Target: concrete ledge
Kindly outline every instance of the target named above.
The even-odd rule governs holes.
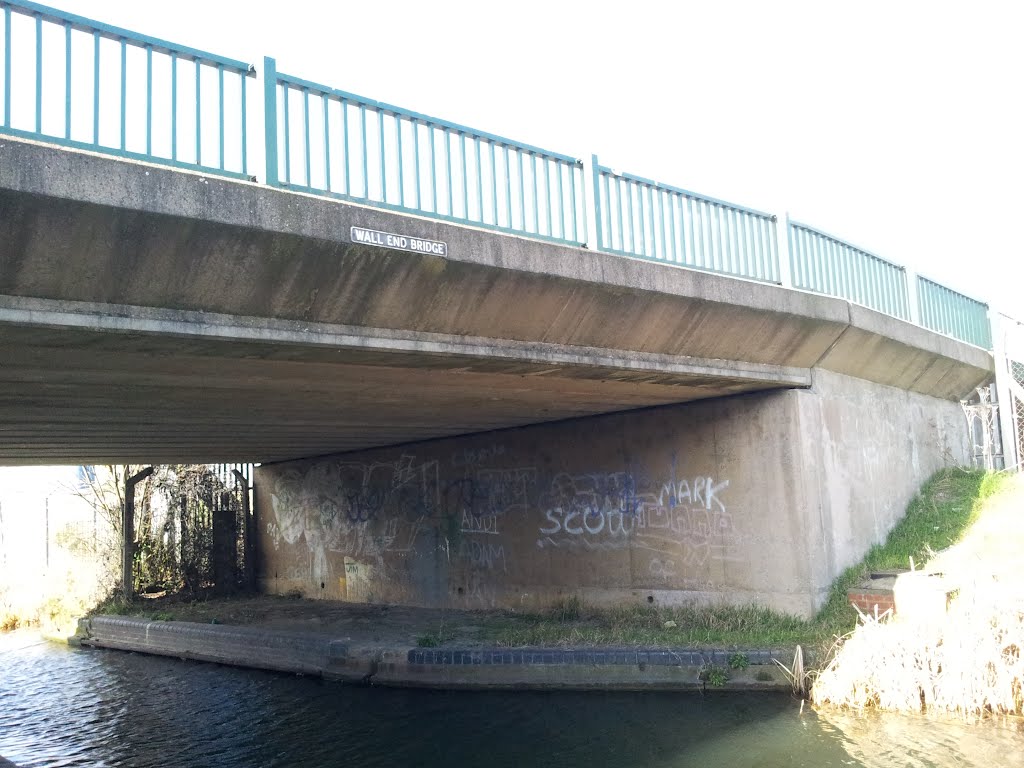
[[[701,678],[704,671],[717,668],[729,678],[714,686],[723,690],[789,690],[790,683],[780,666],[793,657],[790,649],[740,651],[636,648],[410,649],[355,647],[321,633],[271,630],[254,627],[156,621],[133,618],[100,616],[80,621],[78,639],[85,646],[137,652],[265,670],[318,676],[343,682],[390,686],[456,689],[520,689],[641,690],[650,689],[693,690],[711,687]],[[729,658],[738,652],[746,655],[750,667],[737,671],[728,667]]]

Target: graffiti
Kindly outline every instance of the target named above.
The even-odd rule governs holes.
[[[303,472],[297,469],[286,469],[274,479],[271,502],[275,520],[267,525],[276,525],[280,541],[293,546],[303,539],[310,554],[309,578],[315,582],[333,582],[329,553],[371,559],[380,569],[384,552],[410,552],[426,521],[439,504],[437,461],[417,462],[414,456],[404,455],[394,462],[318,462]]]
[[[536,470],[532,468],[516,468],[512,469],[479,469],[472,475],[456,479],[447,485],[444,492],[446,512],[457,519],[472,516],[491,516],[506,515],[517,510],[524,512],[528,509],[531,489],[536,485]]]
[[[472,567],[507,572],[507,561],[503,545],[467,539],[460,543],[460,556]]]
[[[578,549],[596,551],[622,550],[629,547],[650,552],[649,574],[662,582],[677,575],[677,566],[692,569],[704,567],[710,562],[733,559],[737,541],[736,531],[723,499],[730,482],[702,475],[676,480],[674,460],[670,479],[655,485],[657,492],[642,492],[631,473],[616,473],[609,475],[557,475],[545,500],[537,545],[541,549]]]
[[[467,509],[462,516],[460,532],[465,533],[495,535],[499,535],[498,524],[498,518],[493,515],[484,516],[471,514]]]
[[[370,564],[358,561],[347,555],[344,559],[344,576],[339,579],[339,587],[347,600],[355,602],[370,602],[372,598],[372,588],[374,572],[374,567]]]
[[[504,446],[493,444],[490,446],[477,449],[466,448],[452,454],[451,461],[451,465],[455,467],[469,467],[490,462],[495,458],[505,454],[505,450]]]
[[[281,534],[279,526],[273,522],[269,522],[267,525],[267,535],[271,538],[275,551],[280,549]]]

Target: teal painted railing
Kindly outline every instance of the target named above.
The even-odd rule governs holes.
[[[586,203],[582,193],[583,167],[577,159],[278,72],[274,60],[267,58],[264,69],[268,123],[267,179],[270,183],[529,236],[574,244],[585,242]]]
[[[31,138],[132,158],[242,177],[247,176],[247,79],[256,73],[248,64],[136,33],[23,0],[0,0],[3,53],[3,100],[0,133]]]
[[[780,282],[776,216],[600,166],[594,155],[594,196],[596,203],[596,237],[599,250],[776,283]]]
[[[256,69],[246,63],[135,33],[24,0],[0,0],[0,63],[3,80],[1,133],[147,161],[239,177],[249,177],[251,148],[266,157],[266,183],[561,243],[588,244],[588,220],[594,223],[597,250],[774,283],[782,283],[776,216],[604,167],[593,156],[593,210],[588,210],[584,164],[574,158],[277,72],[274,59],[265,59],[262,108],[255,108],[246,91]],[[912,314],[907,274],[902,267],[805,225],[791,221],[787,224],[791,286],[847,299],[976,345],[992,348],[986,305],[922,277],[916,283],[918,316]],[[250,148],[248,128],[263,125],[263,141]]]
[[[988,305],[922,276],[917,277],[917,292],[920,324],[926,328],[948,335],[986,349],[992,349],[991,325],[988,315]]]
[[[787,225],[792,281],[794,287],[843,298],[905,320],[911,320],[910,305],[906,269],[844,241],[790,219]]]

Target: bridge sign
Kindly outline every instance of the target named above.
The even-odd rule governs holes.
[[[447,243],[443,242],[352,226],[350,232],[352,242],[410,251],[418,253],[432,254],[442,256],[447,256]]]

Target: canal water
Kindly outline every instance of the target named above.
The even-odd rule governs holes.
[[[360,688],[312,679],[111,651],[72,649],[40,641],[31,633],[0,634],[0,755],[20,766],[248,766],[443,766],[447,768],[525,766],[605,768],[699,766],[778,768],[794,766],[934,766],[938,768],[1024,765],[1024,730],[1005,724],[972,725],[919,718],[817,715],[786,695],[742,695],[682,693],[479,693]]]

